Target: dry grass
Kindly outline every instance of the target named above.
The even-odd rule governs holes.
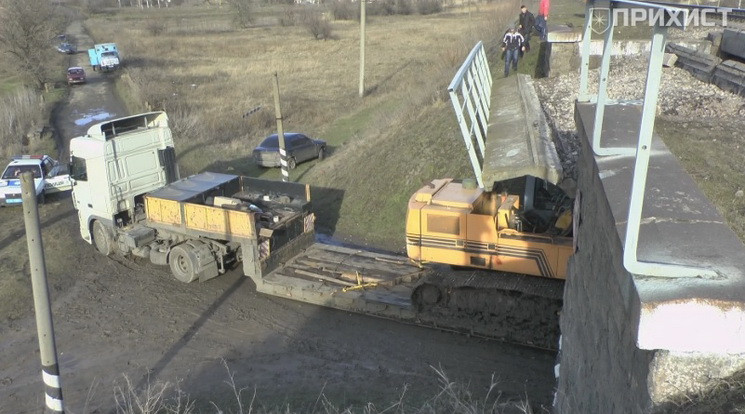
[[[739,371],[728,378],[721,380],[713,381],[713,386],[693,394],[682,396],[675,401],[668,402],[657,411],[664,414],[702,414],[717,413],[740,414],[745,413],[745,371]]]
[[[217,413],[228,412],[238,414],[288,414],[302,412],[332,414],[350,414],[354,413],[371,414],[409,414],[457,413],[462,414],[500,414],[504,413],[521,414],[533,414],[529,401],[505,401],[499,391],[499,382],[493,375],[484,397],[476,398],[467,386],[451,381],[442,368],[432,368],[440,386],[433,395],[423,403],[410,403],[407,393],[407,387],[403,386],[403,392],[390,403],[384,404],[379,407],[372,402],[361,406],[350,406],[342,407],[328,399],[323,388],[312,406],[299,411],[288,405],[279,406],[265,405],[257,394],[248,387],[241,387],[235,380],[235,374],[223,359],[223,364],[227,372],[227,378],[223,383],[229,390],[229,400],[220,402],[210,401],[208,406]],[[155,413],[188,414],[199,412],[199,401],[194,400],[176,384],[157,382],[153,384],[149,382],[141,389],[136,389],[129,378],[125,376],[122,384],[115,387],[115,404],[117,414],[151,414]]]
[[[288,7],[275,6],[256,7],[254,27],[238,30],[232,29],[229,7],[180,7],[143,12],[128,10],[87,20],[86,25],[95,40],[118,42],[127,71],[142,92],[141,101],[147,101],[155,109],[168,109],[175,125],[192,125],[175,134],[183,173],[213,170],[277,178],[279,171],[256,168],[249,157],[254,146],[275,128],[271,77],[275,72],[279,75],[285,131],[301,131],[328,141],[331,155],[326,161],[302,164],[292,172],[293,179],[341,191],[344,198],[315,197],[321,228],[360,241],[368,241],[394,248],[402,245],[406,203],[410,194],[433,178],[448,176],[459,178],[471,174],[445,88],[469,50],[479,40],[486,40],[492,52],[507,22],[514,20],[519,3],[514,0],[447,9],[437,14],[422,16],[375,16],[367,24],[366,98],[358,98],[359,25],[352,21],[330,21],[335,39],[317,42],[301,24],[288,26]],[[155,17],[167,27],[159,36],[151,36],[147,23]],[[244,114],[257,106],[262,109],[243,118]]]

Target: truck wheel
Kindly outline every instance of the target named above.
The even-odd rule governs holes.
[[[37,204],[44,204],[45,202],[45,193],[43,190],[37,197]]]
[[[172,248],[169,257],[169,262],[172,273],[176,279],[187,284],[193,281],[197,278],[196,270],[197,266],[197,258],[193,251],[192,247],[186,244],[182,244]]]
[[[93,241],[96,248],[99,252],[105,256],[110,256],[113,252],[113,238],[110,232],[106,227],[101,221],[97,220],[93,222],[92,231]]]

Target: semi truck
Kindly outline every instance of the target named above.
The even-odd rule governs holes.
[[[558,318],[563,286],[548,278],[536,285],[527,275],[509,274],[495,278],[492,272],[477,270],[455,271],[445,266],[423,266],[399,255],[316,240],[311,187],[305,184],[269,180],[211,172],[205,172],[181,178],[167,115],[163,112],[151,112],[92,125],[84,136],[70,141],[72,196],[78,214],[80,235],[103,255],[135,256],[148,258],[154,264],[168,266],[175,279],[184,282],[205,281],[236,268],[255,283],[258,292],[289,299],[421,325],[456,331],[554,350],[558,343]],[[463,292],[440,290],[436,280],[460,280],[469,283],[484,283],[483,297],[475,301],[462,296]]]
[[[90,64],[95,72],[97,70],[106,71],[112,71],[118,68],[121,63],[118,49],[115,43],[104,43],[100,44],[95,44],[93,48],[88,49],[88,53]]]

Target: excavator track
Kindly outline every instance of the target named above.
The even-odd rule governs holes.
[[[280,297],[452,332],[550,350],[558,349],[559,319],[564,281],[490,271],[472,270],[454,270],[444,266],[418,267],[402,256],[343,246],[316,243],[290,259],[282,266],[256,282],[257,291]]]
[[[492,271],[472,270],[460,270],[438,267],[425,274],[419,281],[412,293],[412,303],[416,308],[421,320],[431,322],[464,332],[532,346],[545,349],[557,349],[559,337],[559,319],[562,303],[564,280],[548,279],[525,275]]]

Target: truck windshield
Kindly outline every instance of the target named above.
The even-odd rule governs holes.
[[[9,166],[2,175],[2,179],[20,179],[21,174],[25,172],[32,172],[34,178],[41,178],[41,168],[37,165],[19,165],[15,166]]]
[[[117,57],[117,53],[115,52],[105,52],[100,55],[103,57]]]

